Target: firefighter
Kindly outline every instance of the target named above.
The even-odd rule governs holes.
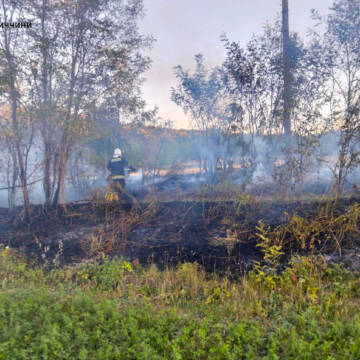
[[[122,157],[122,153],[121,149],[117,148],[116,148],[113,155],[112,159],[108,162],[107,167],[108,169],[111,173],[111,179],[113,184],[117,187],[122,187],[122,189],[125,185],[125,169],[128,165],[127,161]]]
[[[108,162],[107,167],[111,174],[110,176],[111,180],[111,186],[112,190],[116,192],[120,197],[127,198],[135,205],[140,208],[139,204],[133,195],[124,189],[125,185],[125,169],[128,168],[132,171],[137,171],[133,167],[129,166],[127,160],[122,157],[122,152],[120,148],[116,148],[113,155],[112,159]]]

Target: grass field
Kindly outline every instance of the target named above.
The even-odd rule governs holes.
[[[13,249],[3,248],[0,253],[0,359],[360,359],[360,274],[349,272],[338,266],[330,267],[320,258],[294,258],[292,265],[280,274],[258,264],[252,272],[235,280],[225,276],[221,278],[215,274],[207,274],[196,264],[186,263],[160,272],[155,265],[146,268],[120,259],[110,261],[105,258],[102,264],[89,263],[74,267],[45,271],[31,264],[21,255]]]

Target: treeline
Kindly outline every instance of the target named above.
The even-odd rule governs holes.
[[[192,117],[194,127],[202,131],[204,135],[204,146],[215,160],[221,155],[230,161],[233,155],[230,134],[237,134],[244,145],[244,168],[255,169],[259,164],[256,136],[260,135],[276,141],[268,141],[267,148],[268,156],[266,160],[269,171],[275,180],[282,182],[282,188],[294,182],[301,184],[316,161],[324,162],[325,158],[320,145],[322,134],[333,134],[337,142],[336,157],[329,164],[334,174],[333,188],[336,198],[340,196],[346,176],[359,165],[360,95],[360,0],[335,0],[327,17],[323,17],[314,10],[311,15],[315,23],[305,41],[295,33],[288,34],[288,1],[283,1],[283,17],[272,24],[265,24],[262,34],[254,35],[245,47],[223,35],[221,39],[226,50],[226,59],[222,64],[210,69],[206,68],[204,56],[195,55],[195,70],[191,72],[179,65],[174,68],[178,83],[171,91],[171,99]],[[215,172],[215,164],[208,171]],[[222,145],[214,148],[214,142]]]

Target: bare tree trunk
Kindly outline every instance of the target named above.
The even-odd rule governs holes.
[[[18,176],[18,168],[16,160],[16,155],[9,149],[11,153],[11,162],[9,159],[8,166],[8,188],[9,186],[8,193],[8,201],[9,211],[13,211],[15,207],[16,189],[16,183]],[[10,168],[11,170],[11,180],[10,177]],[[12,161],[12,165],[11,167],[11,163]]]
[[[50,149],[51,149],[51,145],[45,141],[44,146],[44,175],[43,186],[45,197],[45,205],[48,206],[51,204],[51,200],[53,192],[52,191],[52,183],[50,173],[51,166],[52,156]],[[52,180],[55,181],[55,179]]]
[[[15,146],[17,157],[17,162],[19,166],[19,175],[20,179],[21,187],[23,194],[25,214],[25,221],[30,221],[31,217],[30,212],[30,204],[29,195],[27,187],[27,176],[26,165],[24,160],[24,156],[21,150],[19,139],[15,139]],[[10,83],[10,89],[11,115],[13,123],[14,129],[18,137],[19,128],[17,114],[17,92],[15,88],[15,84],[13,78],[11,78]]]
[[[27,187],[27,172],[26,159],[21,148],[20,130],[18,119],[18,99],[19,95],[16,88],[17,72],[15,58],[11,48],[11,43],[12,39],[9,34],[9,30],[5,29],[3,33],[3,47],[2,51],[6,62],[8,74],[9,88],[9,99],[11,110],[11,118],[13,131],[15,132],[14,147],[17,159],[17,163],[19,167],[19,176],[24,199],[25,221],[30,221],[31,218],[30,213],[30,204],[29,195]],[[5,1],[3,0],[1,2],[5,22],[7,22],[6,9]],[[12,14],[10,19],[12,19]]]
[[[283,98],[283,123],[285,136],[291,134],[291,121],[290,117],[291,113],[291,102],[292,98],[291,93],[291,67],[289,50],[290,46],[289,25],[289,9],[288,0],[282,0],[282,26],[283,48],[283,77],[284,81]]]
[[[62,137],[62,140],[60,146],[60,152],[58,170],[58,176],[56,189],[54,195],[53,202],[53,206],[58,206],[59,202],[63,201],[63,196],[66,178],[69,149],[69,137],[67,134],[66,130],[64,130],[65,132]]]
[[[50,97],[51,89],[51,84],[49,84],[49,77],[51,77],[51,61],[49,53],[49,41],[46,26],[46,22],[49,18],[48,9],[48,0],[42,0],[41,11],[41,44],[42,42],[41,51],[42,58],[41,71],[41,90],[42,94],[41,113],[41,134],[43,139],[44,149],[44,175],[43,186],[45,198],[45,205],[50,206],[53,193],[52,188],[52,181],[55,183],[55,178],[52,180],[50,171],[53,158],[53,147],[51,143],[51,137],[49,129],[51,124],[49,120],[50,115],[51,95]]]
[[[345,136],[341,141],[341,146],[339,156],[339,170],[336,179],[336,205],[340,197],[343,189],[344,173],[346,165],[346,156],[351,138],[350,136]]]

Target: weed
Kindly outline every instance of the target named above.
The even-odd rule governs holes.
[[[105,257],[102,264],[100,265],[96,263],[88,263],[81,267],[75,275],[75,280],[78,284],[82,285],[91,282],[93,285],[102,290],[107,290],[107,291],[116,289],[119,285],[123,278],[126,273],[131,273],[133,270],[131,263],[127,262],[122,259],[115,261],[111,261]]]

